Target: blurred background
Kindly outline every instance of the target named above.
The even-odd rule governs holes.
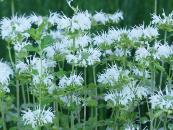
[[[145,20],[145,24],[149,24],[149,23],[151,19],[151,15],[154,11],[154,4],[155,0],[74,0],[73,5],[75,6],[79,5],[78,6],[80,10],[89,10],[89,12],[93,13],[93,12],[102,10],[104,12],[109,13],[113,13],[118,10],[119,10],[123,11],[124,15],[124,21],[120,24],[124,27],[127,27],[142,24]],[[3,17],[10,17],[12,13],[13,10],[15,14],[21,15],[26,14],[30,14],[34,12],[37,14],[42,15],[48,15],[50,11],[55,12],[53,11],[62,12],[69,16],[71,16],[73,12],[72,11],[68,6],[66,2],[66,0],[0,0],[0,19]],[[173,0],[158,0],[157,9],[158,13],[160,13],[164,10],[167,14],[173,10]],[[5,53],[6,49],[5,44],[1,39],[0,41],[0,58],[1,58],[5,57]]]

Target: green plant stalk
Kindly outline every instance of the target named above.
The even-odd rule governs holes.
[[[159,89],[161,90],[163,78],[163,71],[161,69],[160,80]],[[162,62],[162,67],[164,67],[164,61],[160,61]]]
[[[24,85],[21,85],[22,91],[22,95],[24,104],[26,104],[26,100],[24,88]]]
[[[154,5],[154,13],[157,14],[157,2],[159,1],[155,0]]]
[[[141,115],[140,106],[138,103],[138,107],[139,119],[139,124],[141,130],[142,128],[141,119]]]
[[[167,130],[167,112],[165,115],[164,126],[164,130]]]
[[[14,15],[15,9],[14,4],[14,0],[11,0],[11,13],[13,17]]]
[[[28,85],[26,86],[27,88],[27,98],[29,104],[30,102],[30,97]]]
[[[3,95],[1,99],[1,103],[2,107],[1,105],[1,111],[3,124],[3,130],[7,130],[5,119],[5,115],[3,107],[4,107]]]
[[[20,94],[19,84],[19,80],[16,80],[16,92],[17,98],[16,96],[17,100],[17,103],[16,101],[17,105],[17,116],[18,118],[17,121],[18,119],[17,124],[17,129],[19,129],[19,123],[18,123],[20,116],[20,96],[19,92]]]
[[[150,130],[153,130],[154,129],[153,122],[154,121],[153,117],[152,117],[153,113],[152,109],[149,108],[149,104],[147,99],[146,98],[147,107],[149,114],[150,122]],[[150,115],[151,112],[152,114]]]
[[[8,46],[7,47],[8,51],[8,55],[12,66],[14,70],[15,68],[15,67],[12,57],[10,44],[8,41]]]
[[[86,110],[87,112],[86,107],[86,103],[84,106],[84,125],[83,130],[85,130],[86,122]],[[84,83],[85,87],[87,87],[86,84],[86,75],[87,77],[86,72],[86,67],[84,67]],[[87,94],[86,89],[84,92],[84,98],[86,101]]]
[[[72,110],[71,113],[71,130],[74,130],[74,116]]]
[[[98,99],[97,99],[98,97],[98,93],[96,81],[96,71],[95,73],[96,68],[97,67],[93,66],[93,75],[94,83],[96,88],[95,91],[96,103],[95,114],[96,122],[96,126],[95,130],[97,130],[97,126],[98,116]]]
[[[41,80],[39,87],[39,104],[41,107],[42,104],[42,100],[41,102],[42,98],[42,75],[43,71],[42,68],[43,70],[42,61],[42,52],[43,54],[42,49],[40,45],[42,44],[38,42],[39,44],[39,48],[40,62],[40,76],[39,74],[40,78],[40,82]],[[40,40],[40,42],[41,42],[41,41]]]
[[[167,36],[167,31],[165,31],[164,34],[164,44],[166,44]]]
[[[59,112],[58,107],[59,109],[58,104],[56,101],[55,103],[56,114],[57,120],[57,124],[56,125],[58,130],[59,128],[59,114],[58,116]]]

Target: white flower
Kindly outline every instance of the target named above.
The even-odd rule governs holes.
[[[22,111],[23,115],[22,113],[22,120],[23,120],[25,125],[31,125],[33,129],[34,128],[38,126],[42,126],[46,124],[51,123],[53,122],[53,118],[56,116],[51,112],[51,108],[49,107],[46,111],[45,106],[42,110],[40,107],[41,106],[38,106],[34,109],[36,110],[32,110],[28,108],[28,110],[24,111]]]
[[[3,18],[0,22],[0,27],[2,39],[10,39],[14,40],[19,33],[24,36],[27,37],[30,35],[24,31],[26,31],[30,29],[31,27],[31,25],[29,21],[26,17],[22,16],[18,17],[19,16],[13,16],[11,19],[7,18]]]
[[[48,18],[48,22],[52,24],[53,25],[57,24],[60,17],[60,14],[59,14],[55,12],[54,13],[50,13],[49,17]]]
[[[6,63],[3,63],[1,60],[0,63],[0,84],[3,85],[8,85],[9,84],[10,76],[14,75],[13,74],[13,71],[10,66]]]
[[[133,69],[132,67],[132,72],[135,76],[139,77],[150,78],[151,76],[150,77],[150,72],[146,70],[141,70],[136,67],[134,67]]]
[[[152,17],[152,24],[156,24],[156,25],[160,26],[164,25],[171,26],[173,25],[173,10],[167,17],[164,11],[161,16],[159,15],[153,14]]]
[[[129,34],[130,39],[135,41],[146,40],[152,40],[152,39],[157,37],[159,35],[158,30],[158,29],[152,26],[150,26],[150,25],[145,27],[144,24],[143,25],[137,26],[136,26],[133,28],[132,29]]]
[[[109,15],[109,19],[115,23],[117,23],[121,20],[123,19],[123,13],[120,11],[116,11],[118,12],[113,13],[115,14]]]
[[[58,19],[57,20],[58,23],[57,24],[57,29],[69,29],[69,28],[71,25],[71,19],[64,15],[62,15],[58,17],[60,18]]]
[[[157,42],[156,44],[155,42],[154,49],[156,51],[154,55],[154,58],[158,59],[162,58],[166,58],[170,57],[173,53],[173,50],[172,49],[167,43],[162,45],[161,43]]]
[[[173,107],[173,90],[171,89],[169,90],[166,86],[166,91],[165,95],[162,91],[159,91],[155,94],[154,94],[150,97],[149,98],[151,105],[152,109],[172,109]]]
[[[18,52],[22,51],[23,48],[28,45],[31,45],[31,43],[27,42],[17,42],[16,44],[15,42],[14,49],[17,53]]]
[[[38,16],[34,14],[30,16],[29,16],[28,20],[29,20],[31,24],[36,24],[34,25],[40,26],[43,22],[43,17],[42,16]]]
[[[111,40],[109,36],[106,32],[102,32],[102,33],[94,36],[93,41],[94,45],[100,46],[101,45],[111,45],[113,43],[112,38]]]
[[[122,36],[126,36],[129,37],[129,35],[130,31],[125,28],[121,29],[118,29],[112,28],[108,30],[108,35],[109,39],[110,39],[114,42],[119,42],[120,41]]]
[[[126,51],[121,48],[116,48],[114,52],[115,56],[119,57],[126,56],[131,56],[131,54],[130,50],[126,50]]]
[[[84,36],[79,36],[75,41],[75,45],[77,48],[82,47],[83,48],[88,46],[89,44],[90,42],[91,44],[91,37],[87,35],[82,35]]]
[[[122,73],[122,69],[117,67],[118,66],[114,65],[109,68],[105,69],[105,72],[104,73],[99,75],[98,78],[98,82],[102,84],[107,84],[112,86],[115,85],[116,81],[117,83],[119,79],[119,77],[121,74],[125,76],[126,75],[127,76],[129,72],[127,71],[123,71]]]
[[[61,96],[59,97],[61,101],[67,105],[68,107],[73,103],[77,104],[75,105],[80,105],[82,101],[82,98],[77,94],[73,94],[71,95]]]
[[[43,51],[48,58],[53,58],[55,54],[55,50],[54,46],[49,46],[45,48],[44,47]]]
[[[137,49],[135,53],[135,60],[138,61],[142,60],[146,58],[151,55],[149,51],[145,48],[144,47],[141,47],[137,48]]]
[[[95,16],[94,14],[93,17],[94,21],[96,21],[98,23],[104,24],[109,20],[107,15],[101,11],[100,12],[96,12]]]
[[[89,11],[84,11],[86,12],[77,12],[72,18],[72,24],[71,28],[72,32],[76,30],[80,30],[84,31],[85,30],[89,30],[91,27],[91,15],[87,12]]]
[[[147,97],[148,93],[149,95],[149,90],[146,88],[142,86],[138,85],[136,81],[131,81],[131,82],[124,86],[122,90],[119,91],[115,90],[108,91],[105,95],[104,100],[106,101],[110,101],[112,102],[114,106],[119,105],[121,105],[126,106],[136,98],[141,99],[144,97]]]
[[[55,30],[57,31],[50,31],[50,37],[51,35],[53,39],[58,40],[64,40],[62,39],[66,36],[63,35],[63,31]]]
[[[62,77],[59,82],[59,87],[61,88],[65,88],[71,86],[78,86],[76,87],[82,86],[84,80],[83,79],[81,76],[81,75],[72,74],[71,73],[69,77],[65,76]]]
[[[17,61],[16,66],[16,70],[20,71],[19,72],[19,73],[23,73],[24,72],[29,71],[29,68],[27,64],[21,61]]]
[[[73,64],[77,66],[79,66],[84,67],[93,65],[97,62],[100,62],[101,52],[97,49],[95,49],[90,47],[88,48],[84,49],[86,48],[84,48],[77,51],[75,55],[74,54],[70,54],[66,55],[66,59],[68,63]]]

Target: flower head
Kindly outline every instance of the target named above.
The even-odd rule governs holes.
[[[61,88],[65,88],[71,86],[82,86],[84,80],[83,79],[81,76],[82,75],[71,74],[69,77],[65,76],[62,77],[59,82],[59,87]]]
[[[21,111],[23,112],[22,116],[22,120],[23,120],[25,125],[31,125],[33,129],[34,128],[38,126],[41,126],[46,124],[51,123],[53,122],[53,118],[56,116],[51,112],[51,108],[50,107],[46,110],[44,106],[43,110],[40,106],[38,106],[34,109],[36,110],[32,110],[28,108],[29,109],[25,111]]]

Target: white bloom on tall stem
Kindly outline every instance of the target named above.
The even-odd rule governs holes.
[[[17,17],[19,16],[14,16],[12,17],[10,18],[12,19],[7,18],[3,18],[0,22],[0,27],[2,39],[12,39],[16,38],[16,37],[19,33],[26,37],[29,37],[29,34],[25,32],[31,28],[31,25],[27,17],[23,16]]]
[[[109,18],[112,22],[117,23],[121,20],[123,20],[123,13],[120,11],[115,12],[114,14],[110,14],[109,17]]]
[[[84,31],[85,30],[89,30],[91,27],[91,14],[87,13],[89,12],[87,11],[83,12],[77,12],[72,18],[71,28],[72,32],[76,30],[80,30]]]
[[[168,89],[166,86],[166,90],[165,93],[161,91],[161,90],[149,97],[149,98],[151,105],[152,109],[172,109],[173,107],[173,91],[172,89]]]
[[[129,36],[130,30],[129,30],[125,28],[120,29],[110,28],[108,31],[108,35],[109,39],[113,41],[114,42],[119,42],[121,40],[122,36],[130,37]]]
[[[43,109],[39,106],[38,106],[33,110],[32,110],[28,108],[28,110],[24,111],[22,111],[23,115],[22,113],[22,120],[23,120],[25,125],[31,125],[33,129],[34,128],[40,126],[42,126],[46,124],[52,123],[53,122],[53,118],[56,116],[50,111],[53,110],[49,107],[46,111],[45,106]]]
[[[73,95],[69,95],[61,96],[59,97],[61,101],[67,105],[68,106],[69,106],[73,103],[77,104],[75,105],[80,105],[82,102],[82,97],[81,99],[80,95],[76,94],[71,94]]]
[[[105,72],[99,75],[98,78],[98,82],[102,84],[107,84],[112,86],[113,85],[119,80],[120,72],[120,71],[116,65],[114,65],[109,68],[105,69]]]
[[[14,48],[15,51],[17,52],[21,52],[24,48],[25,46],[30,45],[32,44],[29,42],[25,42],[27,41],[23,42],[19,42],[15,43]]]
[[[170,47],[167,43],[165,44],[161,44],[160,42],[156,42],[158,43],[155,43],[154,47],[155,53],[153,54],[154,56],[154,58],[159,59],[163,58],[167,58],[171,56],[173,54],[173,50],[171,46]]]
[[[85,67],[87,66],[91,66],[98,62],[100,62],[101,53],[99,49],[95,49],[95,48],[90,47],[88,48],[84,48],[77,51],[76,54],[70,54],[66,55],[66,59],[68,63],[73,64],[77,66]]]
[[[143,97],[147,97],[149,93],[149,90],[145,87],[139,85],[139,83],[138,85],[136,81],[131,81],[131,82],[124,86],[123,86],[122,90],[118,91],[119,90],[114,90],[108,91],[105,95],[104,100],[107,101],[111,101],[115,107],[117,105],[121,105],[125,106],[127,105],[135,99],[137,98],[141,100]]]
[[[96,21],[98,23],[104,24],[109,20],[107,14],[106,14],[101,11],[100,12],[96,12],[93,16],[94,21]]]
[[[86,35],[80,36],[75,40],[75,45],[77,48],[81,47],[82,48],[86,47],[90,44],[88,43],[91,43],[91,39],[92,40],[90,36],[85,34]]]
[[[53,25],[57,24],[60,16],[61,15],[55,12],[53,13],[51,12],[48,18],[48,22]]]
[[[112,38],[111,40],[109,36],[106,32],[102,32],[102,33],[94,36],[93,41],[94,45],[100,46],[101,45],[111,45],[113,43]]]
[[[145,59],[150,56],[151,56],[150,52],[144,47],[141,47],[137,48],[137,49],[135,53],[135,59],[136,61],[140,61]]]
[[[28,20],[29,20],[31,24],[36,24],[34,25],[40,26],[43,22],[43,17],[42,16],[38,16],[35,14],[33,14],[29,16]]]
[[[1,61],[0,62],[0,84],[4,85],[8,85],[10,80],[10,76],[14,75],[13,74],[13,71],[9,65],[8,64]]]
[[[159,27],[164,25],[169,26],[171,27],[173,24],[173,10],[167,17],[164,11],[162,14],[162,15],[153,14],[152,17],[152,24],[158,25]]]
[[[143,24],[139,26],[135,26],[134,29],[133,27],[129,34],[130,39],[135,41],[146,40],[151,40],[158,37],[159,33],[158,34],[158,30],[157,28],[150,25],[148,26],[144,26],[144,24]]]
[[[65,88],[70,86],[74,86],[77,87],[82,86],[84,81],[81,75],[72,74],[71,73],[69,77],[65,76],[62,77],[59,82],[59,87],[61,88]]]

